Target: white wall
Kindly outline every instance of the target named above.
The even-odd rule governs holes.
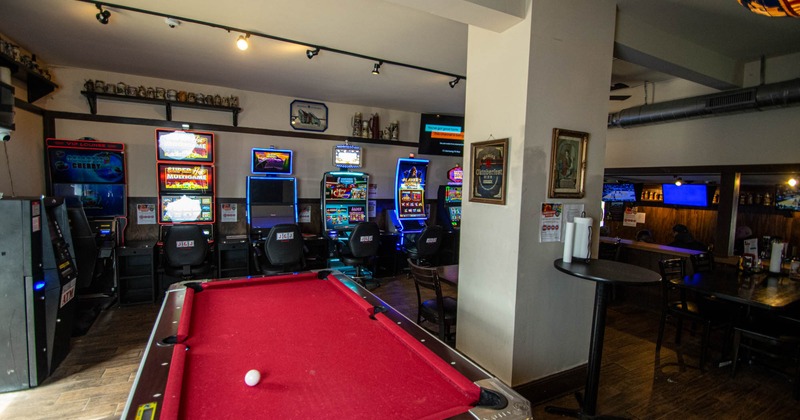
[[[108,82],[161,87],[227,96],[238,95],[243,110],[239,116],[239,127],[246,127],[293,131],[289,123],[289,107],[295,98],[166,80],[92,70],[62,67],[54,69],[60,89],[48,99],[39,101],[36,105],[52,110],[88,114],[89,110],[86,98],[80,94],[85,80],[90,79]],[[340,142],[325,140],[279,136],[268,136],[220,131],[216,133],[217,194],[221,197],[245,197],[245,178],[249,173],[250,148],[275,146],[294,150],[296,154],[295,175],[299,178],[299,198],[319,198],[319,181],[323,172],[335,169],[331,162],[332,147]],[[105,141],[126,143],[130,196],[156,196],[156,177],[154,131],[157,127],[104,123],[59,119],[56,124],[56,135],[61,138],[90,137]],[[392,110],[327,103],[329,110],[329,127],[323,134],[347,136],[351,133],[350,120],[356,111],[366,116],[378,112],[382,127],[394,120],[400,121],[400,139],[405,142],[418,142],[419,114]],[[416,148],[393,145],[388,141],[384,144],[364,144],[366,165],[363,170],[371,175],[371,183],[378,183],[378,199],[391,199],[396,159],[416,152]],[[166,118],[163,106],[102,100],[98,101],[98,114],[161,120]],[[232,125],[231,113],[180,108],[174,107],[172,120],[210,124]],[[461,162],[461,158],[421,155],[417,157],[431,159],[427,197],[435,198],[438,185],[446,183],[446,170]],[[14,168],[15,178],[25,179],[36,173],[43,174],[43,158],[39,152],[25,168]],[[35,144],[38,135],[25,133]],[[38,177],[44,192],[42,175]]]
[[[500,34],[472,27],[469,33],[468,71],[470,82],[467,86],[466,124],[469,128],[467,144],[492,138],[509,138],[507,198],[504,206],[467,202],[463,203],[459,283],[458,348],[510,384],[517,385],[580,365],[587,360],[594,284],[559,273],[552,264],[561,254],[561,243],[539,243],[539,214],[542,201],[585,203],[587,215],[598,218],[601,191],[606,128],[607,84],[610,79],[615,15],[614,3],[610,1],[560,2],[556,0],[534,0],[525,21]],[[547,199],[552,130],[556,127],[588,132],[590,137],[585,199],[579,200]],[[471,161],[465,162],[465,184],[471,177]]]

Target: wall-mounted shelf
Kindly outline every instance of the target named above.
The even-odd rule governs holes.
[[[6,67],[10,68],[13,77],[27,84],[28,102],[32,103],[54,91],[59,86],[54,83],[42,75],[31,70],[4,53],[0,52],[0,67]]]
[[[375,139],[358,137],[347,137],[347,141],[353,143],[379,144],[384,145],[406,146],[409,147],[418,147],[418,143],[407,142],[403,141],[393,140]]]
[[[172,121],[172,108],[176,107],[200,109],[228,112],[232,112],[232,118],[233,126],[238,126],[238,115],[241,110],[239,107],[232,107],[195,103],[165,100],[134,96],[129,96],[95,92],[82,91],[81,94],[87,98],[92,116],[97,114],[97,99],[127,102],[150,104],[164,106],[166,110],[166,121]]]
[[[13,115],[14,93],[15,89],[13,86],[0,82],[0,128],[14,130],[15,128],[13,122]]]

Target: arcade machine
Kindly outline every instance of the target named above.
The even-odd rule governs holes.
[[[321,208],[323,223],[323,233],[333,239],[348,234],[356,223],[368,221],[367,213],[369,174],[349,170],[361,167],[362,147],[345,144],[335,146],[333,152],[333,165],[339,167],[340,171],[325,172],[321,184]]]
[[[213,133],[184,130],[156,129],[158,185],[158,222],[160,226],[160,241],[163,239],[170,226],[177,223],[188,223],[201,224],[209,242],[213,243],[214,236],[213,225],[215,218],[214,170]]]
[[[156,141],[158,192],[159,256],[159,267],[163,266],[165,260],[163,244],[169,230],[174,224],[199,224],[209,244],[209,259],[214,251],[215,192],[214,163],[214,137],[213,133],[186,130],[156,129]],[[159,278],[155,296],[161,296],[171,282],[180,281],[180,278],[169,277],[165,274]]]
[[[37,386],[53,372],[68,354],[74,318],[77,275],[70,248],[71,239],[66,207],[61,197],[30,198],[12,198],[0,200],[0,237],[5,238],[0,243],[0,295],[4,296],[0,311],[3,321],[0,325],[0,343],[4,351],[0,352],[0,367],[4,373],[0,378],[0,392],[13,391]]]
[[[117,241],[118,221],[124,225],[127,211],[126,173],[124,144],[89,140],[46,139],[48,166],[48,190],[51,195],[66,198],[73,238],[79,245],[78,253],[73,253],[79,273],[78,288],[81,293],[88,292],[113,294],[116,288],[111,275],[107,275],[113,262],[113,253]],[[95,271],[104,274],[96,280]],[[102,271],[97,268],[98,263],[103,265]]]
[[[297,182],[295,177],[289,177],[293,170],[293,150],[253,148],[251,152],[251,172],[260,176],[247,176],[247,190],[246,194],[248,233],[254,256],[252,260],[256,265],[262,250],[263,242],[272,227],[278,224],[297,223],[298,217],[297,192]]]
[[[425,186],[427,178],[427,168],[430,161],[422,159],[415,159],[412,154],[410,158],[399,158],[397,163],[394,198],[396,207],[391,215],[391,222],[398,233],[403,235],[420,232],[424,227],[428,216],[425,205]]]
[[[448,184],[439,186],[437,194],[437,222],[444,228],[446,233],[443,243],[442,255],[447,257],[445,263],[450,264],[458,264],[459,236],[461,217],[462,188],[463,178],[463,169],[458,165],[448,171]]]
[[[339,168],[339,171],[333,171],[324,173],[321,183],[321,199],[322,231],[324,236],[328,238],[326,256],[330,263],[337,264],[336,246],[345,246],[337,241],[347,241],[352,231],[357,223],[368,221],[368,197],[369,175],[361,172],[351,171],[362,166],[362,148],[358,146],[347,144],[335,145],[333,151],[333,165]]]

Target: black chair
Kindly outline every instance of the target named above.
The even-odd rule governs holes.
[[[715,267],[714,255],[710,252],[701,252],[701,253],[690,255],[690,259],[692,264],[693,272],[696,273],[703,273],[710,272],[714,271]]]
[[[177,224],[170,227],[163,240],[164,256],[161,268],[165,274],[185,280],[195,279],[212,273],[213,267],[208,260],[210,249],[208,241],[200,225],[188,224]]]
[[[78,290],[87,289],[93,285],[95,278],[102,274],[102,261],[98,261],[99,251],[95,235],[90,226],[81,203],[68,200],[68,205],[67,210],[70,226],[70,233],[72,238],[75,255],[75,259],[76,267],[78,272],[76,285]]]
[[[675,344],[680,345],[684,319],[690,321],[695,325],[698,324],[702,325],[701,351],[699,363],[700,369],[704,369],[706,357],[708,351],[710,336],[712,328],[729,325],[726,319],[705,313],[697,302],[687,299],[685,290],[677,287],[669,280],[685,277],[685,260],[680,258],[660,260],[659,265],[662,281],[662,310],[656,347],[656,353],[659,353],[663,340],[663,336],[667,319],[673,317],[676,321],[676,327]]]
[[[762,317],[755,317],[745,324],[734,328],[734,350],[731,377],[735,376],[739,362],[740,353],[743,349],[747,355],[746,359],[749,363],[754,357],[753,353],[767,358],[765,362],[772,363],[774,367],[784,371],[788,371],[791,379],[794,384],[793,391],[793,398],[800,401],[800,320],[781,316],[766,316]],[[776,366],[779,361],[790,362],[790,366]]]
[[[455,337],[455,332],[451,332],[451,327],[456,325],[457,315],[457,300],[449,296],[443,296],[440,280],[435,267],[427,267],[416,265],[410,258],[407,259],[410,270],[410,275],[414,281],[418,300],[418,310],[417,323],[424,327],[422,323],[427,321],[437,325],[439,330],[436,333],[442,341],[454,343]],[[436,297],[432,299],[423,300],[421,289],[426,289],[434,291]]]
[[[364,274],[364,270],[378,253],[380,242],[380,231],[376,223],[372,222],[360,222],[355,226],[346,242],[340,241],[336,243],[338,257],[341,262],[346,265],[355,267],[356,271],[353,279],[365,286],[367,282],[371,280],[376,283],[370,274],[368,279]]]
[[[433,225],[431,226],[426,226],[419,234],[409,235],[408,240],[404,245],[407,256],[410,259],[417,265],[426,266],[434,265],[436,261],[436,257],[441,247],[445,230],[440,225]]]
[[[302,234],[297,224],[278,224],[271,228],[264,242],[264,258],[261,263],[260,271],[265,274],[274,274],[298,271],[304,269],[304,246]]]

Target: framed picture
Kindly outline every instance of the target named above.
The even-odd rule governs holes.
[[[584,194],[585,177],[587,153],[588,133],[554,128],[550,170],[550,180],[548,198],[582,198]]]
[[[328,109],[326,105],[322,103],[295,100],[291,103],[290,110],[290,123],[293,129],[297,130],[316,131],[322,132],[326,130],[328,126]]]
[[[507,171],[508,138],[472,143],[471,150],[472,175],[470,179],[470,186],[469,201],[504,205],[506,197],[505,192],[506,187]]]

